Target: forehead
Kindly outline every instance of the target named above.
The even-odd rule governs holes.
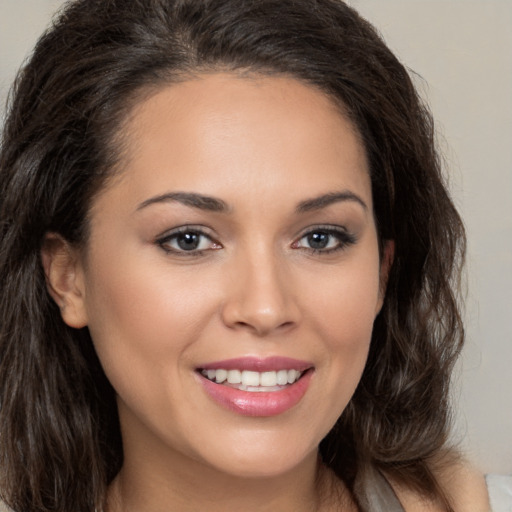
[[[358,133],[340,106],[324,93],[295,79],[284,77],[243,76],[225,73],[198,76],[182,82],[165,86],[136,103],[122,129],[125,151],[120,170],[121,182],[129,182],[133,193],[141,202],[153,195],[174,191],[193,191],[230,200],[230,196],[258,190],[265,197],[286,198],[298,202],[306,197],[348,187],[365,196],[366,203],[371,204],[371,190],[365,152]]]

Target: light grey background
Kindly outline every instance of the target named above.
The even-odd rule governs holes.
[[[423,78],[416,81],[432,107],[450,172],[452,192],[465,220],[469,239],[469,253],[467,274],[468,290],[466,321],[468,337],[462,363],[459,369],[454,396],[457,406],[457,433],[466,451],[484,472],[512,473],[512,121],[512,0],[350,0],[351,4],[378,27],[391,47],[407,65]],[[63,2],[59,0],[0,0],[0,101],[2,105],[15,72],[56,10]]]

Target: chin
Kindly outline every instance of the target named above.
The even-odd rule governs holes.
[[[274,478],[287,473],[302,465],[316,464],[318,448],[317,444],[309,444],[301,448],[299,444],[288,442],[284,439],[269,440],[265,443],[260,440],[254,442],[254,435],[243,443],[233,442],[231,450],[211,450],[203,459],[212,467],[223,473],[240,478]]]

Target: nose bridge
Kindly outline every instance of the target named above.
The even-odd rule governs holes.
[[[240,249],[230,265],[230,289],[227,295],[223,313],[225,323],[231,327],[247,329],[259,335],[265,335],[276,329],[290,327],[298,321],[298,310],[293,297],[293,282],[290,278],[286,263],[283,256],[278,254],[269,244],[260,243],[256,245],[249,244],[248,250]]]

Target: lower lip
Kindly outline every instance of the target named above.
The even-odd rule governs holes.
[[[267,417],[281,414],[298,404],[305,394],[310,383],[313,371],[309,370],[296,382],[279,391],[267,392],[251,392],[239,390],[231,387],[213,382],[200,375],[201,383],[207,394],[218,404],[240,415],[258,417]]]

